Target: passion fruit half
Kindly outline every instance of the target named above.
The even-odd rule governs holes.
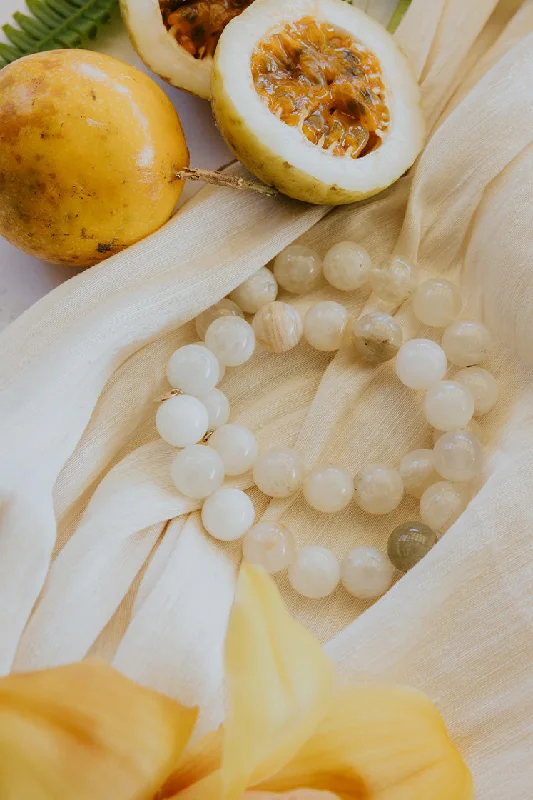
[[[215,54],[212,81],[212,104],[218,127],[237,158],[262,181],[297,199],[318,204],[344,204],[375,195],[398,179],[414,162],[424,143],[424,127],[419,88],[408,62],[391,35],[383,27],[362,12],[341,0],[257,0],[238,17],[233,19],[223,31]]]

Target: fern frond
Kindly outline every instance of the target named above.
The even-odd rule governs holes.
[[[0,68],[23,56],[47,50],[78,47],[85,38],[95,38],[99,25],[109,21],[111,12],[118,4],[118,0],[25,0],[29,13],[15,12],[12,17],[15,24],[4,24],[2,29],[9,43],[0,42]]]

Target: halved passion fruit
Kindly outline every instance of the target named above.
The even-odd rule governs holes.
[[[228,24],[220,38],[215,55],[212,79],[212,102],[217,124],[236,157],[262,181],[297,199],[313,203],[338,204],[364,199],[389,186],[411,166],[423,146],[424,128],[419,89],[406,58],[388,31],[361,11],[340,0],[257,0]]]

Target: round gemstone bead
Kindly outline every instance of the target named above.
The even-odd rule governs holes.
[[[448,326],[461,310],[461,296],[457,286],[444,279],[429,279],[419,285],[414,294],[412,302],[413,311],[418,320],[428,326],[441,328]]]
[[[225,424],[218,428],[209,439],[209,446],[218,452],[223,462],[226,475],[231,476],[242,475],[251,469],[258,455],[258,445],[255,435],[246,427],[236,424]]]
[[[453,484],[447,481],[439,481],[428,488],[422,496],[420,503],[420,511],[422,520],[435,531],[442,532],[451,527],[465,509],[468,503],[468,495],[463,486]]]
[[[418,277],[417,270],[411,265],[400,258],[394,257],[389,266],[384,268],[373,268],[370,272],[370,282],[372,290],[379,298],[387,302],[397,304],[402,303],[415,291]]]
[[[216,356],[223,365],[232,367],[242,365],[252,356],[255,348],[255,336],[251,325],[239,317],[219,317],[208,328],[205,338],[205,344]]]
[[[377,598],[384,594],[392,585],[394,570],[392,565],[384,553],[375,548],[363,546],[351,550],[343,560],[341,566],[341,576],[342,584],[349,593],[359,599],[368,600]]]
[[[445,377],[447,369],[447,358],[441,346],[429,339],[412,339],[401,346],[396,358],[396,372],[401,382],[408,387],[416,390],[428,388]]]
[[[326,597],[334,591],[340,581],[340,569],[338,561],[334,554],[326,548],[318,546],[306,546],[297,552],[295,559],[289,567],[289,581],[296,592],[305,597],[312,599],[318,599]]]
[[[305,294],[313,290],[320,284],[322,277],[322,261],[318,252],[311,248],[303,245],[293,244],[284,249],[274,260],[274,275],[279,285],[288,292],[298,295]]]
[[[245,560],[250,563],[259,565],[271,574],[276,573],[288,567],[292,562],[295,556],[295,547],[292,533],[283,525],[276,522],[262,522],[253,526],[246,535],[243,542],[243,555]]]
[[[310,345],[320,351],[329,352],[338,350],[341,346],[349,318],[348,312],[344,306],[333,301],[324,301],[316,304],[309,309],[305,315],[303,329],[304,336]]]
[[[222,487],[209,496],[204,503],[201,516],[204,527],[215,539],[222,541],[233,541],[242,537],[254,523],[255,513],[253,504],[247,494],[240,490],[226,487]]]
[[[397,355],[403,341],[402,329],[393,317],[381,312],[372,312],[353,322],[352,330],[352,342],[356,351],[364,360],[374,364],[382,363],[388,361]]]
[[[491,346],[491,336],[489,331],[482,323],[471,321],[459,320],[447,327],[442,338],[442,346],[450,362],[458,367],[467,367],[477,364],[486,358]]]
[[[468,424],[462,429],[469,432],[481,442],[484,442],[485,434],[478,421],[473,417]],[[433,429],[432,433],[433,447],[437,442],[444,434],[442,430]]]
[[[390,535],[387,546],[387,554],[394,567],[401,571],[405,572],[412,568],[423,558],[437,542],[437,534],[427,525],[420,522],[408,522],[400,525]]]
[[[399,471],[390,467],[377,463],[371,463],[361,470],[356,479],[355,484],[357,501],[362,510],[372,514],[385,514],[394,510],[401,502],[404,490],[403,483]]]
[[[253,473],[254,482],[263,493],[271,497],[282,498],[292,495],[300,488],[303,480],[303,466],[301,458],[296,451],[286,448],[276,448],[260,453],[254,464]]]
[[[445,479],[451,481],[469,481],[479,475],[483,467],[484,455],[482,446],[478,439],[468,431],[460,430],[446,433],[439,438],[434,447],[434,461],[437,472]]]
[[[470,422],[474,411],[474,399],[469,389],[464,385],[456,381],[439,381],[427,390],[423,403],[423,412],[430,425],[442,431],[449,431],[462,428]]]
[[[438,476],[434,466],[434,460],[433,451],[429,449],[419,449],[406,454],[403,458],[400,464],[399,470],[403,483],[405,491],[409,494],[419,499],[427,488],[438,480]]]
[[[184,496],[197,500],[202,500],[210,495],[222,485],[224,478],[224,468],[222,460],[218,454],[205,445],[195,444],[185,448],[178,453],[171,466],[171,476],[176,487]]]
[[[272,272],[266,267],[262,267],[245,281],[236,289],[230,294],[230,298],[246,313],[255,314],[260,308],[276,299],[278,291],[278,284]]]
[[[357,290],[368,283],[371,267],[371,258],[366,249],[357,243],[350,241],[342,241],[330,248],[324,258],[323,266],[324,276],[330,285],[342,291],[348,292]]]
[[[215,387],[220,377],[220,368],[218,360],[211,350],[200,344],[192,344],[181,347],[173,353],[167,365],[167,376],[171,386],[191,395],[205,394]]]
[[[284,302],[276,301],[263,307],[258,311],[253,320],[253,329],[259,343],[263,345],[266,349],[274,353],[280,353],[288,351],[298,344],[302,336],[303,327],[300,315],[296,308]]]
[[[188,395],[177,395],[163,402],[159,407],[156,414],[156,427],[161,438],[175,447],[185,447],[196,443],[202,439],[208,429],[208,412],[202,402],[195,397]]]
[[[310,506],[318,511],[325,513],[335,513],[345,508],[352,499],[354,492],[354,484],[350,473],[344,468],[337,466],[316,466],[306,478],[303,485],[303,493]]]
[[[233,316],[244,317],[244,313],[238,305],[228,298],[224,298],[213,306],[209,308],[198,316],[195,321],[196,330],[199,338],[203,340],[208,328],[214,320],[224,316]]]
[[[480,416],[486,414],[492,409],[498,400],[499,392],[499,387],[497,382],[493,375],[485,369],[473,366],[462,369],[455,375],[455,379],[468,387],[474,399],[474,416]]]
[[[230,412],[230,407],[229,402],[225,394],[219,389],[215,387],[208,394],[198,395],[198,399],[203,403],[207,410],[208,414],[208,426],[209,430],[215,430],[226,423],[229,418]]]

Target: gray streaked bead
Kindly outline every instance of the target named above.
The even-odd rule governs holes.
[[[352,343],[357,353],[367,362],[376,364],[388,361],[395,357],[403,342],[403,333],[401,328],[393,317],[381,312],[372,312],[353,322],[352,330]]]
[[[389,559],[398,570],[405,572],[415,566],[429,551],[437,542],[437,534],[429,527],[421,522],[407,522],[396,527],[388,539],[387,551]]]

